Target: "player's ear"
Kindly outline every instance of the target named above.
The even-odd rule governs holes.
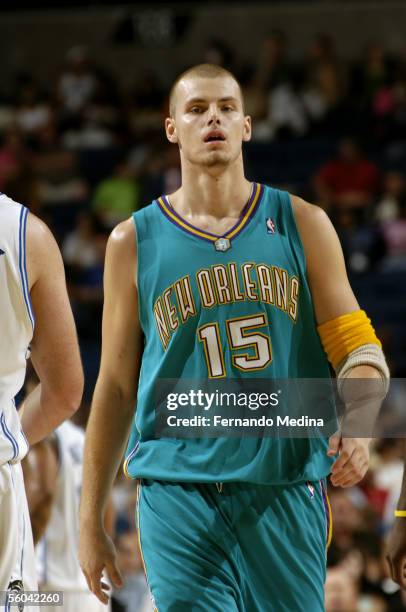
[[[243,142],[247,142],[251,140],[252,129],[251,126],[251,117],[249,116],[245,116],[244,120],[243,135]]]
[[[177,133],[176,130],[175,123],[172,117],[170,117],[165,119],[165,127],[166,135],[170,143],[178,143]]]

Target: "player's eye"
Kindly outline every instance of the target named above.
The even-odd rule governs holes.
[[[223,106],[223,111],[229,112],[233,110],[233,107],[229,105],[225,105],[227,106]]]
[[[202,108],[198,106],[194,106],[189,109],[189,112],[196,114],[198,114],[202,112]]]

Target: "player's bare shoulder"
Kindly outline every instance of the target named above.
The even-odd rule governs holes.
[[[116,226],[111,233],[107,242],[106,259],[106,265],[115,274],[117,279],[122,276],[128,278],[135,279],[137,258],[135,225],[131,217]]]
[[[52,232],[42,220],[30,212],[27,218],[27,233],[26,237],[27,253],[27,268],[30,291],[33,286],[44,273],[45,270],[52,270],[60,272],[62,265],[62,260],[58,246]]]
[[[331,223],[328,216],[324,210],[318,206],[310,203],[299,197],[291,194],[290,196],[293,210],[298,228],[301,235],[302,241],[310,231],[314,235],[327,230],[328,231],[331,227]]]
[[[132,218],[129,218],[124,221],[120,222],[112,231],[109,238],[109,242],[119,245],[122,245],[126,243],[134,243],[134,231],[135,226]]]
[[[132,219],[130,218],[118,224],[112,231],[108,239],[107,248],[110,253],[114,256],[122,256],[126,261],[134,258],[136,254],[136,244],[135,225]]]
[[[308,263],[319,262],[323,253],[327,253],[338,249],[341,259],[341,250],[336,232],[331,221],[325,211],[317,205],[311,204],[297,196],[291,195],[292,206],[297,226],[303,245]]]

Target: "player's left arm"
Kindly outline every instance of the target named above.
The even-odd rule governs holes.
[[[339,378],[376,379],[375,388],[381,382],[386,391],[389,374],[379,341],[364,311],[361,310],[349,283],[342,250],[338,237],[332,224],[326,213],[318,207],[310,204],[292,195],[292,204],[299,232],[305,252],[308,278],[319,332],[325,351]],[[338,433],[330,438],[328,453],[331,457],[339,452],[339,456],[333,465],[331,479],[334,485],[343,487],[352,486],[363,478],[369,466],[369,448],[370,438],[343,437]]]

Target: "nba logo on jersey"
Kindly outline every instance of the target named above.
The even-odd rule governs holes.
[[[267,218],[266,222],[267,232],[269,234],[274,234],[275,232],[275,226],[274,222],[272,218]]]

